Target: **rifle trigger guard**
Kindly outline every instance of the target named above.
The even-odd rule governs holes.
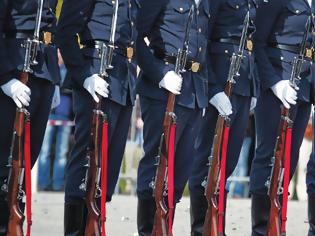
[[[19,200],[23,200],[23,199],[25,195],[25,191],[21,188],[20,187],[19,192],[17,198]]]
[[[100,198],[102,195],[102,191],[99,186],[97,186],[95,194],[95,198]]]
[[[173,112],[168,112],[168,114],[172,119],[174,123],[176,123],[177,117],[175,113]]]

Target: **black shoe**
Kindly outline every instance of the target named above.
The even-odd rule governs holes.
[[[86,219],[87,211],[86,206],[84,201],[76,203],[65,203],[64,212],[64,235],[67,236],[84,236],[85,230]]]
[[[190,211],[191,231],[191,236],[202,236],[203,229],[205,218],[206,213],[208,206],[205,196],[190,196]]]
[[[9,217],[9,210],[7,201],[4,201],[6,200],[0,198],[0,236],[6,236],[7,234],[7,229]]]
[[[256,194],[252,195],[252,205],[251,209],[252,221],[252,236],[265,236],[266,234],[269,217],[270,209],[270,199],[268,195],[254,195]]]
[[[151,236],[152,234],[154,219],[156,208],[156,204],[154,198],[150,198],[152,199],[138,199],[137,216],[137,222],[138,232],[139,236]]]
[[[308,198],[308,213],[309,225],[309,229],[308,236],[315,236],[315,197],[314,195],[312,196],[309,195]]]

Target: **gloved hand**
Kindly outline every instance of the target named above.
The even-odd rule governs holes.
[[[255,97],[253,97],[251,98],[250,111],[252,111],[256,108],[257,102],[257,98]]]
[[[281,80],[273,86],[272,85],[271,89],[275,95],[276,96],[277,96],[286,108],[289,109],[291,106],[296,104],[297,96],[297,92],[290,84],[288,80]]]
[[[17,79],[14,78],[5,84],[1,86],[1,88],[6,95],[12,98],[18,108],[22,108],[22,106],[29,106],[30,101],[31,91],[29,87],[28,87]]]
[[[177,74],[173,71],[168,71],[170,72],[167,72],[162,80],[160,81],[159,86],[164,88],[172,93],[176,95],[179,95],[181,90],[183,78]]]
[[[56,85],[55,88],[54,96],[53,97],[52,102],[51,109],[53,109],[59,106],[60,102],[60,87]]]
[[[220,115],[224,116],[228,116],[232,114],[232,105],[229,99],[225,93],[223,92],[219,92],[211,98],[209,102],[217,109],[220,114]]]
[[[99,99],[97,95],[98,94],[103,97],[106,98],[109,96],[109,92],[108,88],[109,84],[103,79],[96,74],[93,74],[93,75],[85,79],[83,86],[91,95],[95,101],[95,102],[99,103]]]

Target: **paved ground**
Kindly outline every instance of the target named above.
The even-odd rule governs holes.
[[[63,232],[63,194],[47,193],[42,193],[34,195],[33,215],[33,220],[34,224],[32,230],[32,236],[62,236]],[[128,196],[115,196],[113,202],[108,207],[107,236],[137,236],[136,229],[136,198]],[[228,203],[228,209],[227,232],[228,236],[249,236],[250,222],[250,200],[240,200],[230,199]],[[292,201],[289,205],[288,231],[287,236],[307,236],[306,209],[307,209],[306,202],[296,202]],[[177,208],[174,229],[174,236],[189,236],[189,199],[184,198]]]

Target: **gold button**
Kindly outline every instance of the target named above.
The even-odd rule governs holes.
[[[199,71],[200,67],[200,63],[196,62],[193,62],[191,67],[191,71],[195,73],[197,73]]]

